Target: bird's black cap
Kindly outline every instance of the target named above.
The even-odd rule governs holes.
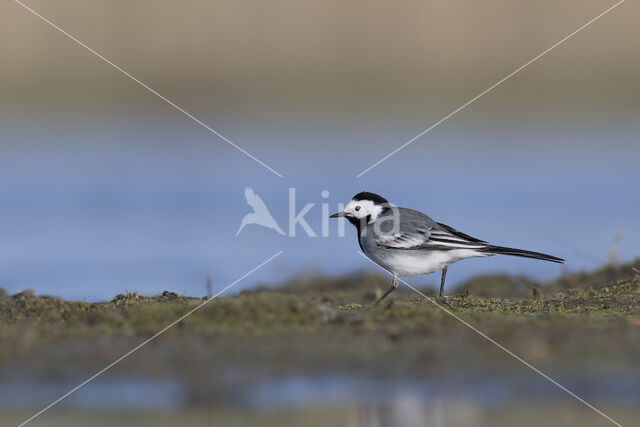
[[[368,192],[360,192],[353,197],[352,200],[357,201],[365,200],[369,200],[376,204],[377,205],[388,204],[390,203],[384,198],[374,193]]]

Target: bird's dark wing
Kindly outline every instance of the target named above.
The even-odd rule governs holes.
[[[487,242],[473,237],[459,231],[455,229],[454,228],[442,223],[437,223],[440,227],[450,234],[469,242],[481,243],[486,244]]]
[[[432,229],[429,241],[420,249],[427,249],[427,248],[443,250],[464,249],[481,249],[487,247],[487,243],[459,231],[449,226],[437,222],[438,227]]]
[[[420,247],[428,242],[431,229],[425,226],[425,227],[416,228],[410,232],[384,233],[381,234],[376,237],[376,244],[382,247],[398,249],[410,249]]]
[[[394,233],[381,234],[376,237],[376,244],[381,247],[406,250],[429,249],[449,250],[456,249],[478,249],[486,246],[486,242],[477,239],[458,231],[451,227],[443,224],[437,223],[427,216],[417,211],[400,208],[400,226],[398,231]]]

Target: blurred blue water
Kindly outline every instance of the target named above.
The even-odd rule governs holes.
[[[168,290],[204,296],[206,276],[211,276],[215,292],[282,249],[284,255],[235,286],[234,291],[269,282],[276,283],[309,269],[331,274],[376,268],[358,256],[354,230],[348,225],[345,238],[336,237],[337,223],[331,222],[331,237],[309,238],[299,227],[295,239],[251,224],[236,239],[235,234],[244,215],[249,212],[242,190],[249,185],[261,196],[282,228],[287,229],[289,187],[296,187],[298,211],[307,203],[316,203],[306,218],[318,234],[321,228],[321,202],[330,203],[330,212],[361,190],[377,192],[398,205],[422,210],[437,220],[494,243],[542,251],[568,258],[568,270],[593,269],[605,263],[615,237],[621,235],[618,256],[624,262],[640,255],[640,209],[638,125],[629,121],[547,125],[541,129],[532,123],[482,122],[435,130],[359,179],[357,174],[421,130],[417,122],[339,123],[227,124],[227,135],[286,176],[280,179],[221,141],[190,123],[172,124],[138,118],[69,124],[62,120],[40,121],[37,126],[16,119],[3,123],[0,164],[0,286],[11,292],[32,288],[38,293],[88,300],[109,299],[124,289],[149,294]],[[522,273],[541,279],[555,278],[562,271],[559,265],[509,257],[460,261],[449,270],[450,287],[476,274],[491,272]],[[412,283],[436,283],[436,276],[412,279]],[[322,189],[331,192],[327,200],[320,196]]]
[[[472,403],[484,409],[497,408],[524,402],[533,405],[543,402],[575,404],[574,399],[543,378],[529,375],[525,373],[498,376],[461,374],[443,378],[428,378],[410,379],[398,378],[382,379],[364,378],[342,373],[332,373],[324,375],[288,376],[271,379],[267,378],[248,384],[229,384],[224,387],[227,402],[249,410],[269,410],[305,407],[324,407],[348,404],[364,404],[374,406],[396,405],[408,401],[427,406],[439,401],[464,402]],[[188,399],[197,393],[188,385],[176,380],[161,381],[135,377],[95,381],[84,387],[82,393],[76,393],[61,402],[61,406],[78,409],[96,409],[149,410],[153,409],[176,410],[194,404]],[[564,384],[571,384],[573,390],[589,401],[604,402],[614,402],[618,405],[631,406],[636,403],[640,390],[637,375],[599,375],[579,376],[567,374],[561,376]],[[60,395],[60,391],[70,389],[75,383],[60,381],[24,381],[19,383],[11,382],[0,382],[0,409],[13,408],[37,408],[44,402],[51,401]],[[215,391],[209,398],[215,400]]]

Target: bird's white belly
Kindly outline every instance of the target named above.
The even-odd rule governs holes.
[[[446,251],[395,251],[382,254],[367,254],[372,260],[384,268],[399,276],[414,276],[432,273],[441,270],[456,261],[467,258],[476,257],[488,256],[488,254],[470,249],[457,249]]]

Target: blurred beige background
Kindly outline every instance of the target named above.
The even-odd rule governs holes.
[[[409,1],[394,3],[387,1],[133,1],[108,0],[70,1],[31,0],[25,3],[97,51],[170,98],[196,112],[303,115],[367,108],[368,114],[400,112],[425,116],[431,112],[444,114],[480,92],[615,3],[601,0],[529,1]],[[508,91],[508,104],[493,94],[474,109],[510,110],[513,104],[525,104],[534,112],[549,108],[569,114],[582,114],[581,109],[599,113],[615,108],[620,114],[637,114],[640,64],[640,7],[637,2],[628,1],[524,71],[501,90]],[[157,104],[149,94],[10,0],[0,3],[1,109],[4,113],[37,106],[86,110],[135,107],[141,103]]]

